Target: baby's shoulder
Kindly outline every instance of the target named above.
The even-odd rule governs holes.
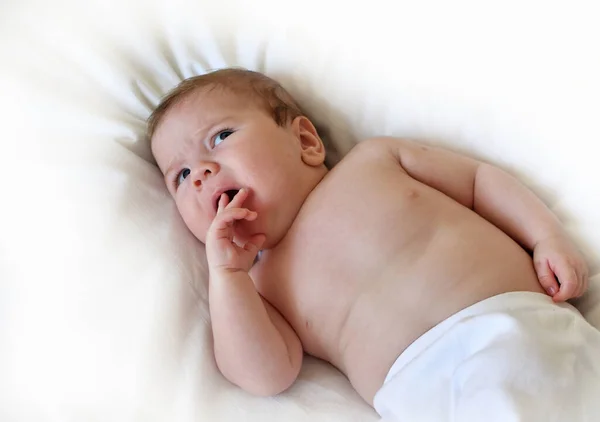
[[[353,167],[356,166],[363,166],[370,162],[382,164],[387,160],[394,161],[393,146],[393,138],[383,137],[371,137],[360,141],[355,144],[343,158],[339,161],[338,165]]]

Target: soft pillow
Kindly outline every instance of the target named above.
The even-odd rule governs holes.
[[[596,290],[578,303],[586,316],[600,328],[599,262],[600,230],[598,183],[600,174],[594,142],[600,133],[597,123],[600,66],[594,45],[600,34],[592,13],[571,2],[567,10],[521,2],[493,5],[474,2],[368,2],[354,6],[307,0],[286,9],[277,1],[156,1],[36,2],[31,0],[8,3],[0,13],[0,86],[3,101],[1,150],[4,200],[0,216],[0,420],[87,420],[126,421],[135,420],[360,421],[377,420],[375,412],[362,402],[342,375],[319,360],[307,359],[298,382],[287,392],[272,399],[253,398],[228,383],[217,371],[212,355],[203,246],[185,230],[144,140],[145,120],[158,99],[181,79],[211,69],[235,65],[262,71],[282,82],[320,126],[325,127],[339,153],[346,153],[358,140],[375,135],[405,136],[454,149],[498,164],[520,177],[556,211],[592,263]]]

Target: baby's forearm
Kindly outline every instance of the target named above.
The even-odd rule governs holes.
[[[527,249],[532,250],[539,241],[554,235],[563,234],[563,229],[558,219],[536,195],[513,177],[496,167],[486,164],[481,164],[478,168],[475,179],[473,209],[480,215],[497,226]]]
[[[287,381],[281,378],[291,371],[289,354],[284,338],[273,323],[260,296],[257,292],[249,275],[244,272],[215,272],[210,273],[209,301],[213,332],[215,357],[220,370],[230,381],[253,394],[264,395],[274,395],[288,386],[280,386]]]

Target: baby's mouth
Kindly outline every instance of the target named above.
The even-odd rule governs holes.
[[[228,190],[224,193],[228,196],[229,200],[229,203],[231,203],[239,191],[239,189],[230,189],[232,190]]]
[[[225,193],[228,197],[228,203],[231,203],[239,191],[239,189],[232,189],[222,192]],[[219,202],[222,195],[223,194],[219,194],[215,200],[215,211],[219,209]]]

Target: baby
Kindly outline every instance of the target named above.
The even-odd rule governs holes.
[[[401,139],[381,137],[361,141],[330,171],[325,165],[325,147],[316,129],[287,91],[266,75],[241,69],[225,69],[185,80],[164,98],[148,120],[152,151],[186,226],[206,247],[209,270],[209,299],[216,363],[226,379],[255,395],[275,395],[287,389],[298,377],[304,352],[329,362],[346,375],[356,391],[384,417],[401,420],[483,420],[507,411],[533,421],[557,415],[556,405],[572,394],[585,397],[584,385],[599,385],[600,334],[565,300],[583,295],[588,285],[588,266],[555,217],[531,191],[500,169],[465,156]],[[560,406],[573,421],[573,411],[592,415],[592,399]]]

